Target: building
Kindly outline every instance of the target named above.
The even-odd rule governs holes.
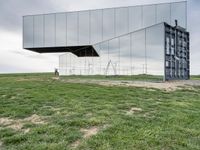
[[[186,0],[181,2],[167,3],[149,5],[133,6],[92,10],[69,12],[46,14],[23,16],[23,47],[25,49],[41,53],[52,53],[65,52],[59,58],[59,69],[61,75],[94,75],[98,74],[103,75],[136,75],[141,74],[162,75],[164,80],[179,79],[189,79],[189,34],[187,31],[187,4]]]

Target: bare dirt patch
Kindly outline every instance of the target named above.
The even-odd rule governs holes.
[[[44,79],[40,78],[19,78],[15,81],[23,82],[24,81],[44,81]]]
[[[3,144],[4,143],[0,141],[0,150],[1,148]]]
[[[73,143],[71,145],[72,148],[76,148],[81,144],[80,140],[78,140]]]
[[[93,136],[97,134],[101,129],[105,129],[105,128],[109,127],[109,125],[105,125],[101,127],[94,126],[89,128],[81,128],[80,130],[83,134],[83,138],[86,139],[88,139]],[[80,139],[71,144],[71,146],[72,148],[76,148],[80,145],[82,141]]]
[[[80,131],[85,134],[82,136],[85,138],[88,138],[92,136],[97,134],[99,130],[99,128],[97,127],[90,127],[92,128],[84,129],[82,128]]]
[[[34,124],[45,124],[45,122],[42,118],[42,117],[35,114],[33,114],[33,115],[29,117],[24,119],[24,121],[30,122]]]
[[[32,115],[32,116],[22,119],[18,119],[4,118],[0,118],[0,125],[7,127],[5,128],[10,128],[17,131],[22,131],[26,133],[30,131],[30,129],[29,128],[23,129],[23,128],[25,124],[25,123],[30,122],[34,124],[43,124],[47,123],[42,119],[44,118],[35,114]]]
[[[141,112],[143,110],[140,108],[136,107],[132,107],[129,111],[128,110],[126,114],[129,115],[131,115],[137,112]]]
[[[11,124],[13,121],[12,119],[6,118],[0,118],[0,125],[6,126]]]
[[[114,80],[104,80],[86,79],[63,79],[60,81],[67,83],[79,83],[88,84],[86,83],[92,84],[96,84],[106,86],[114,86],[131,87],[137,87],[152,88],[159,89],[167,91],[174,91],[178,89],[193,89],[193,86],[200,86],[200,81],[196,80],[182,80],[178,81],[160,82],[142,81],[132,81]],[[153,92],[153,89],[152,90]]]
[[[59,80],[59,77],[52,77],[53,80]]]
[[[12,124],[6,127],[13,129],[17,131],[22,130],[23,127],[23,123],[19,121],[13,121],[13,124]]]

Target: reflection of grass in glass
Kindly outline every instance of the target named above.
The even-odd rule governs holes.
[[[128,149],[200,149],[200,128],[199,124],[200,120],[200,87],[195,87],[189,90],[185,89],[168,92],[156,89],[139,88],[131,87],[109,87],[92,84],[86,84],[66,83],[53,79],[53,74],[26,74],[0,75],[0,120],[7,118],[14,120],[22,120],[35,114],[44,119],[45,124],[35,124],[28,121],[23,123],[23,130],[14,130],[7,125],[0,124],[0,148],[11,149],[70,149],[74,143],[78,144],[77,149],[97,149],[101,150],[113,149],[117,150]],[[130,76],[121,76],[106,78],[102,76],[71,76],[68,78],[84,78],[124,80],[131,80]],[[90,131],[92,128],[96,133],[91,136],[86,138],[86,131]],[[133,76],[136,80],[147,76],[145,74],[138,76]],[[147,77],[153,79],[152,75]]]
[[[192,75],[191,78],[193,80],[200,80],[200,75]]]

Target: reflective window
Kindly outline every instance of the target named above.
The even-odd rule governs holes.
[[[130,37],[131,37],[129,33],[128,35],[127,35],[120,37],[120,74],[125,74],[130,75],[131,73],[131,50],[130,46],[131,46],[130,44],[131,40],[130,42]]]
[[[93,46],[95,50],[96,50],[99,55],[99,57],[95,57],[94,60],[94,73],[99,75],[100,74],[104,73],[102,72],[101,71],[101,49],[100,44],[97,44]]]
[[[128,32],[128,25],[129,27],[128,21],[129,17],[128,19],[128,8],[117,8],[116,10],[115,8],[116,21],[115,19],[116,23],[115,21],[116,27],[116,36],[118,36],[124,34]]]
[[[66,13],[57,13],[56,16],[56,46],[66,46]]]
[[[168,61],[166,61],[166,67],[170,67],[170,62]]]
[[[129,13],[129,18],[132,18],[133,22],[132,20],[133,23],[133,26],[129,25],[129,28],[133,28],[133,32],[135,30],[141,29],[142,27],[142,7],[140,6],[135,6],[137,7],[133,7],[129,8],[132,10],[129,10],[133,13]]]
[[[102,34],[103,36],[102,31],[103,27],[102,26],[103,21],[102,20],[102,10],[93,10],[95,11],[91,11],[91,42],[92,44],[102,41],[102,37],[103,39]]]
[[[71,12],[67,13],[67,45],[69,46],[73,46],[78,44],[78,17],[77,12]]]
[[[120,58],[119,60],[120,56],[119,58],[120,53],[119,48],[119,38],[114,38],[116,39],[113,39],[109,41],[109,46],[108,53],[109,59],[108,57],[109,63],[107,69],[107,73],[105,74],[110,75],[115,75],[120,73],[119,70],[119,66]]]
[[[104,9],[103,12],[103,38],[104,40],[112,38],[115,36],[115,30],[114,15],[114,9]]]
[[[90,30],[89,21],[90,21],[89,18],[89,11],[83,11],[79,12],[79,17],[78,15],[79,21],[78,20],[79,26],[79,30],[78,28],[79,33],[78,42],[79,40],[79,45],[88,45],[89,43]]]
[[[170,45],[169,41],[170,41],[169,37],[166,37],[166,54],[168,54],[169,56],[170,52]]]
[[[157,15],[157,23],[165,22],[169,24],[171,23],[170,20],[170,4],[158,4],[157,7],[157,11],[156,9]]]
[[[108,49],[108,41],[104,41],[106,42],[103,42],[100,44],[101,50],[100,49],[101,53],[101,57],[100,55],[101,59],[101,69],[104,74],[105,74],[106,70],[106,68],[109,62]]]
[[[132,74],[136,75],[140,74],[144,74],[146,72],[145,65],[146,67],[145,60],[145,30],[141,30],[136,32],[135,32],[131,34],[131,42],[132,58],[133,56],[132,61],[132,65],[133,63],[132,70]]]
[[[146,5],[148,6],[143,6],[143,27],[147,27],[152,25],[156,23],[156,9],[155,5]]]
[[[45,23],[44,22],[45,26],[44,24],[45,29],[44,27],[45,31],[45,40],[44,38],[45,46],[48,47],[55,46],[55,28],[56,30],[55,23],[56,25],[55,20],[55,14],[47,14],[49,15],[44,15],[44,19]]]
[[[162,24],[158,24],[160,25],[153,26],[146,29],[146,54],[147,70],[147,74],[156,75],[164,75],[164,31],[164,25]]]
[[[134,30],[134,23],[135,25],[134,16],[134,7],[128,7],[128,21],[129,25],[128,23],[129,28],[129,32],[135,31]]]
[[[23,37],[24,35],[23,40],[23,45],[25,48],[32,47],[33,47],[33,16],[25,16],[23,19]]]
[[[45,16],[41,15],[35,15],[34,18],[34,47],[43,47],[44,45],[44,21],[43,23],[44,18],[43,17]]]

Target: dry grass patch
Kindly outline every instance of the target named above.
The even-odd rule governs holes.
[[[97,127],[90,127],[92,128],[88,128],[86,129],[82,128],[80,131],[85,134],[82,136],[85,138],[88,138],[92,136],[97,134],[99,130],[99,128]]]
[[[0,96],[3,98],[4,98],[7,96],[5,95]]]
[[[46,81],[44,79],[40,78],[19,78],[15,81],[21,82],[26,81]]]
[[[73,143],[71,145],[72,148],[76,148],[82,143],[80,142],[82,141],[78,140]]]
[[[136,107],[132,107],[129,111],[128,110],[126,114],[129,115],[131,115],[137,112],[141,112],[143,110],[140,108]]]
[[[0,141],[0,150],[1,148],[3,144],[4,143]]]
[[[95,135],[99,132],[101,128],[99,127],[95,126],[88,128],[81,128],[80,130],[83,134],[83,138],[85,139],[89,139],[91,137]],[[71,144],[71,146],[72,148],[76,148],[80,145],[82,141],[80,139]],[[102,127],[102,129],[104,129],[109,126],[105,125]]]
[[[34,124],[45,124],[45,120],[44,122],[43,117],[39,116],[35,114],[33,114],[33,115],[29,117],[24,119],[24,121],[30,122]]]
[[[99,85],[111,87],[115,86],[124,87],[137,87],[148,88],[152,91],[156,91],[156,89],[160,89],[165,91],[168,92],[175,91],[179,89],[189,89],[194,90],[196,89],[192,87],[195,86],[200,86],[200,81],[188,80],[182,80],[163,82],[159,82],[141,81],[134,81],[112,80],[108,80],[98,79],[100,80],[92,79],[63,79],[60,81],[67,83],[76,83],[87,84],[85,83],[93,84],[97,84]]]
[[[23,129],[23,128],[25,124],[25,123],[29,122],[35,124],[43,124],[47,123],[42,119],[44,118],[35,114],[32,115],[32,116],[22,119],[16,119],[4,118],[0,118],[0,125],[7,127],[5,128],[10,128],[17,131],[23,131],[25,133],[29,132],[30,130],[29,128],[25,129]]]

